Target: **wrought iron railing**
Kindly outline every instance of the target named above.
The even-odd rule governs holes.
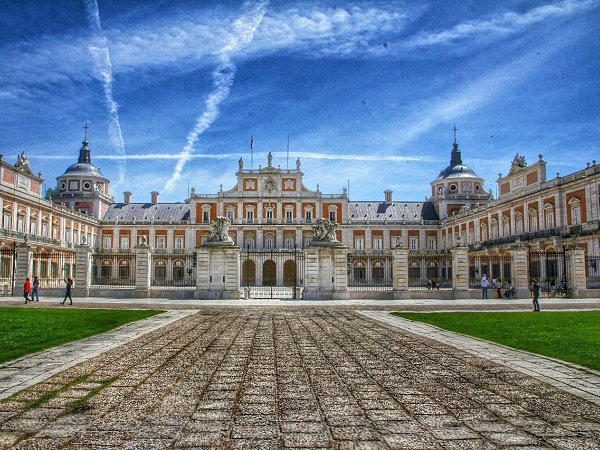
[[[408,259],[408,269],[409,273],[408,286],[410,290],[445,290],[452,289],[452,255],[448,253],[419,253],[417,254],[409,254]]]
[[[136,255],[133,253],[108,253],[101,252],[92,254],[92,269],[91,286],[95,288],[114,289],[132,289],[135,287]]]

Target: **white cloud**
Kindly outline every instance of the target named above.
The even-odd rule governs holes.
[[[432,32],[428,31],[419,33],[403,42],[402,47],[409,49],[458,43],[462,41],[480,39],[489,40],[504,35],[520,31],[535,24],[551,19],[570,15],[587,10],[595,4],[594,0],[564,0],[556,4],[550,4],[539,6],[521,14],[510,11],[495,17],[459,23],[450,29]]]

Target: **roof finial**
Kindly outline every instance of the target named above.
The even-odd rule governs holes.
[[[454,143],[457,143],[457,133],[455,133],[459,130],[456,127],[455,123],[454,126],[452,130],[453,130],[454,134]]]
[[[87,137],[87,131],[89,128],[87,120],[84,127],[83,127],[85,131],[84,132],[84,142],[86,143],[88,142]]]

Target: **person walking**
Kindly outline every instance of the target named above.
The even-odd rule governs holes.
[[[498,278],[496,282],[495,286],[497,293],[497,298],[501,299],[502,297],[502,291],[501,293],[502,284],[501,279]]]
[[[24,303],[26,304],[30,301],[29,299],[29,295],[31,291],[31,282],[29,277],[27,277],[25,282],[24,285],[24,289],[23,293],[24,299]]]
[[[486,274],[483,274],[481,281],[482,294],[482,298],[484,299],[488,299],[488,295],[489,281],[487,278]]]
[[[532,299],[533,307],[533,311],[535,312],[539,312],[540,310],[539,300],[540,292],[540,286],[538,282],[534,278],[533,283],[531,290],[533,295],[533,301]]]
[[[34,301],[34,297],[36,302],[39,302],[39,295],[38,291],[40,286],[40,282],[38,276],[35,276],[32,285],[31,297],[31,301]]]
[[[63,305],[68,297],[70,301],[70,305],[74,305],[73,304],[71,296],[71,292],[73,284],[73,279],[69,276],[66,280],[65,278],[66,286],[66,290],[64,299],[61,303]]]

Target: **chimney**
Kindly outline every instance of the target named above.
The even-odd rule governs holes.
[[[151,203],[153,204],[157,204],[158,202],[158,197],[159,193],[156,191],[152,191],[151,194]]]
[[[394,192],[388,189],[384,191],[385,199],[385,203],[387,204],[391,204],[392,202],[392,193]]]
[[[131,197],[132,193],[128,191],[124,192],[123,191],[124,198],[123,202],[125,203],[123,204],[130,204],[131,200]]]

